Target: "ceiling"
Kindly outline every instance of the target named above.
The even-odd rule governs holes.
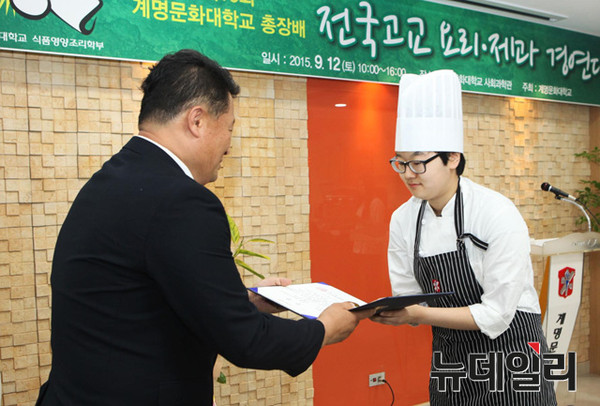
[[[600,0],[472,0],[465,2],[454,0],[427,0],[442,4],[482,11],[488,13],[506,16],[512,18],[525,20],[547,25],[558,28],[566,29],[600,37]],[[545,21],[537,18],[525,17],[520,15],[467,4],[465,3],[484,3],[491,6],[512,8],[516,6],[525,9],[524,11],[530,12],[536,14],[551,14],[561,16],[565,18],[557,21]]]

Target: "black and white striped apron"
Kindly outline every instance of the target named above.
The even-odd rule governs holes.
[[[432,327],[433,336],[432,351],[441,354],[443,365],[462,364],[465,370],[469,369],[469,354],[485,354],[496,359],[498,366],[496,388],[487,380],[460,379],[460,390],[453,391],[449,384],[440,391],[440,379],[434,371],[440,371],[434,365],[434,358],[432,357],[432,373],[430,379],[430,405],[435,406],[447,405],[466,406],[492,405],[497,406],[545,406],[556,405],[553,384],[544,380],[542,373],[537,391],[513,391],[512,379],[520,376],[513,376],[506,366],[506,355],[520,353],[528,355],[532,363],[538,359],[527,342],[540,342],[540,353],[548,353],[547,343],[542,330],[540,314],[517,311],[508,329],[495,339],[491,339],[480,331],[459,330],[436,327]],[[464,307],[481,302],[483,290],[475,277],[468,258],[464,240],[468,237],[478,248],[487,250],[488,244],[463,230],[463,212],[462,195],[459,187],[456,194],[455,209],[455,228],[457,235],[457,250],[427,257],[419,257],[419,250],[422,219],[427,202],[423,200],[418,216],[414,252],[414,269],[416,279],[424,293],[431,293],[441,291],[451,291],[455,294],[438,299],[432,306],[439,307]],[[483,375],[487,369],[478,368],[478,374]],[[524,372],[532,372],[530,368]]]

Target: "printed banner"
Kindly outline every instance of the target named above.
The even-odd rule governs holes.
[[[230,69],[390,83],[397,83],[403,73],[418,73],[447,68],[457,71],[465,91],[600,105],[600,38],[570,31],[421,0],[172,0],[0,0],[0,49],[73,55],[88,57],[146,61],[157,61],[166,53],[185,48],[197,49]]]

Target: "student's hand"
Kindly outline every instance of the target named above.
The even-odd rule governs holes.
[[[383,312],[378,315],[371,318],[373,321],[390,325],[396,325],[409,324],[415,326],[419,324],[428,325],[452,329],[465,330],[479,330],[479,326],[476,323],[472,315],[468,306],[463,307],[447,308],[433,307],[418,305],[413,305],[400,310]]]
[[[418,325],[418,321],[419,313],[423,308],[423,306],[417,305],[411,305],[399,310],[387,311],[382,312],[375,316],[371,317],[371,320],[382,324],[398,326],[397,325],[409,324],[413,326]]]
[[[284,311],[286,309],[263,297],[251,291],[248,291],[249,299],[257,308],[260,312],[269,313],[276,313]],[[268,277],[257,283],[256,287],[275,286],[288,286],[293,282],[289,279],[285,278],[272,277]]]
[[[359,312],[351,312],[348,310],[357,306],[350,302],[334,303],[325,309],[317,319],[323,323],[325,330],[325,336],[323,342],[323,346],[340,342],[344,340],[351,334],[362,319],[370,317],[374,314],[374,310],[366,310]]]

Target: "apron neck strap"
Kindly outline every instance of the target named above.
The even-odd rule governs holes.
[[[474,245],[483,250],[487,250],[489,244],[481,240],[473,234],[464,232],[464,216],[463,199],[460,184],[460,176],[459,178],[455,200],[454,217],[455,229],[457,237],[457,247],[459,250],[464,249],[464,239],[468,238],[472,241]],[[414,248],[414,261],[417,261],[420,246],[421,232],[421,225],[427,203],[427,201],[423,200],[420,207],[418,214],[416,226],[416,232]]]
[[[460,176],[456,194],[455,205],[455,228],[457,236],[457,246],[460,248],[465,245],[463,239],[468,238],[472,241],[474,245],[481,249],[485,251],[488,247],[488,243],[481,240],[473,234],[464,232],[464,214],[463,201],[462,194],[460,188]]]

